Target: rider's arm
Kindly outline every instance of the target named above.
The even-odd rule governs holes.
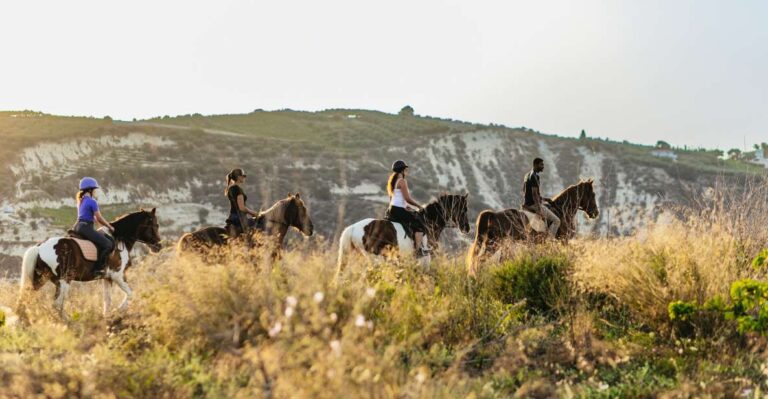
[[[531,191],[532,191],[534,202],[540,214],[541,213],[543,212],[541,208],[542,206],[542,198],[539,191],[539,187],[535,186],[533,186]]]
[[[99,210],[94,211],[94,216],[96,220],[100,225],[105,226],[114,232],[114,227],[104,218]]]
[[[238,209],[242,212],[255,216],[258,216],[258,213],[254,211],[249,209],[245,206],[244,197],[241,193],[237,197],[237,201]]]
[[[410,195],[410,194],[407,183],[404,179],[402,179],[397,183],[401,190],[404,198],[407,203],[419,209],[421,209],[422,208],[420,204],[413,199]]]

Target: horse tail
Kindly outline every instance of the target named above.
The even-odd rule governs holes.
[[[476,235],[469,249],[466,262],[468,274],[472,276],[476,275],[477,269],[477,259],[480,253],[484,248],[488,237],[488,232],[490,224],[491,218],[494,214],[491,210],[486,210],[479,213],[476,223]]]
[[[26,286],[28,285],[33,286],[34,274],[35,268],[37,263],[39,252],[39,247],[40,246],[36,245],[27,249],[23,256],[21,266],[20,289],[20,293],[23,294]]]
[[[336,278],[339,278],[343,268],[345,257],[352,249],[352,236],[353,226],[347,226],[343,231],[341,235],[339,240],[338,259],[337,266],[338,266]]]
[[[194,238],[192,233],[184,233],[180,238],[177,245],[176,249],[177,255],[181,255],[181,254],[189,249],[191,243],[190,241]]]

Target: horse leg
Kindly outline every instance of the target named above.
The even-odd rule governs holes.
[[[69,287],[69,283],[62,280],[58,282],[56,292],[56,298],[54,302],[55,307],[58,312],[60,316],[64,316],[64,301],[68,295]]]
[[[102,280],[103,292],[103,303],[104,301],[103,309],[103,314],[105,317],[108,316],[111,305],[111,290],[112,284],[111,280],[105,279]]]
[[[118,286],[125,294],[124,298],[120,305],[119,304],[118,310],[122,312],[127,308],[129,300],[132,296],[132,291],[124,279],[124,275],[125,274],[121,273],[113,278],[113,280]]]

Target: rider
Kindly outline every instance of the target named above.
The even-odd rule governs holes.
[[[230,203],[230,213],[226,221],[227,225],[233,225],[242,231],[240,216],[241,212],[247,221],[249,227],[253,228],[256,224],[257,220],[253,218],[248,218],[246,215],[258,217],[259,213],[248,208],[245,204],[247,200],[247,196],[244,192],[241,186],[245,181],[246,177],[244,170],[240,168],[236,168],[229,172],[226,177],[227,186],[225,190],[225,194]]]
[[[410,195],[406,178],[408,171],[408,166],[403,160],[396,160],[391,167],[392,172],[388,180],[387,191],[390,198],[390,205],[384,218],[390,221],[400,223],[407,232],[413,232],[418,257],[427,255],[429,251],[422,247],[423,238],[426,231],[426,227],[420,215],[408,209],[409,204],[419,209],[423,209]]]
[[[98,231],[94,228],[94,221],[108,228],[114,235],[114,227],[102,217],[98,204],[95,198],[94,191],[99,188],[98,182],[93,178],[89,177],[85,177],[80,180],[79,187],[79,191],[76,196],[78,208],[78,219],[73,229],[76,233],[94,243],[98,249],[98,257],[93,272],[94,276],[100,276],[104,274],[106,262],[114,247],[113,241],[108,238],[105,233]]]
[[[544,170],[544,161],[540,158],[535,158],[533,162],[533,169],[524,176],[524,201],[523,208],[527,210],[535,213],[541,216],[544,220],[549,222],[549,235],[554,238],[558,232],[561,222],[559,218],[549,208],[543,204],[543,200],[540,194],[540,180],[539,173]]]

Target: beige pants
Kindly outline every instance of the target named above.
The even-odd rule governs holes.
[[[534,205],[535,206],[524,207],[530,211],[542,215],[545,220],[549,226],[549,235],[554,238],[555,238],[559,229],[561,222],[557,215],[552,212],[549,208],[543,205],[539,207]]]

